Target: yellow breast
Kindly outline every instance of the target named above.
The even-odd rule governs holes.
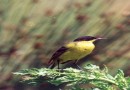
[[[65,62],[69,60],[78,60],[84,57],[92,52],[95,47],[95,46],[92,41],[82,41],[78,42],[72,42],[66,45],[66,46],[68,49],[68,51],[67,51],[59,57],[61,60],[61,62]]]

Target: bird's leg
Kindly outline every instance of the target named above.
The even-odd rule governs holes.
[[[74,64],[80,69],[82,70],[82,68],[77,64],[78,62],[78,60],[75,60]]]
[[[58,68],[59,69],[60,69],[59,65],[60,61],[61,60],[57,60]]]

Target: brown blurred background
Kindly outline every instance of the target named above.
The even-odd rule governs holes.
[[[33,68],[38,68],[47,67],[47,63],[49,59],[56,49],[65,43],[71,41],[80,36],[88,35],[93,36],[98,36],[108,38],[107,40],[101,41],[97,43],[97,46],[93,53],[79,62],[81,66],[85,65],[87,63],[91,63],[102,66],[104,65],[108,66],[110,70],[109,70],[111,74],[115,74],[117,69],[123,69],[126,76],[130,76],[130,16],[130,0],[0,0],[0,90],[52,90],[51,88],[58,90],[56,86],[45,84],[40,86],[34,87],[20,83],[19,84],[19,79],[13,76],[12,73],[18,71],[22,69]]]

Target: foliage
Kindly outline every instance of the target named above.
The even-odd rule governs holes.
[[[14,74],[22,77],[22,82],[27,83],[33,85],[38,85],[43,83],[46,82],[53,84],[57,86],[61,84],[65,84],[67,86],[71,86],[71,90],[86,90],[83,88],[79,85],[86,84],[86,86],[91,86],[85,88],[94,88],[91,90],[115,90],[119,89],[122,90],[126,90],[130,89],[129,85],[130,79],[129,77],[124,77],[124,74],[122,70],[118,70],[115,76],[113,77],[112,75],[108,74],[108,70],[106,66],[104,69],[100,69],[99,66],[94,65],[90,64],[88,64],[81,70],[76,69],[72,68],[60,69],[53,69],[45,68],[37,69],[37,68],[22,70],[14,73]]]

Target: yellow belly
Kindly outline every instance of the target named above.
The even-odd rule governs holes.
[[[91,42],[81,41],[83,42],[75,42],[67,44],[66,47],[69,48],[68,51],[67,51],[64,53],[59,57],[61,60],[60,62],[62,63],[67,61],[70,60],[78,60],[84,57],[92,52],[95,47],[93,43]]]

